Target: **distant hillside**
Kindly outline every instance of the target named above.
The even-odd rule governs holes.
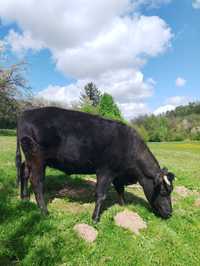
[[[138,131],[143,137],[147,141],[171,141],[194,140],[200,140],[200,102],[194,102],[184,106],[179,106],[174,110],[158,116],[153,115],[140,117],[132,121],[131,123]]]

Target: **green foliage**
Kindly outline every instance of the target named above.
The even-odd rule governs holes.
[[[20,63],[6,68],[1,67],[0,70],[0,128],[15,128],[16,126],[17,115],[19,112],[21,107],[20,102],[19,100],[23,98],[24,96],[28,96],[30,91],[26,84],[26,81],[24,77],[24,73],[25,69],[24,67],[24,63]]]
[[[102,116],[106,118],[108,118],[116,120],[123,121],[123,119],[120,111],[117,105],[114,101],[113,97],[107,93],[104,93],[102,96],[99,104],[98,113]]]
[[[186,106],[181,106],[177,107],[174,111],[168,112],[165,114],[157,116],[153,115],[141,117],[136,119],[137,120],[132,121],[132,125],[139,128],[143,127],[147,132],[149,137],[149,141],[153,141],[157,142],[164,141],[172,141],[195,140],[200,140],[200,103],[198,102],[196,103],[191,103]]]
[[[98,110],[97,107],[93,106],[90,102],[85,101],[85,102],[81,107],[81,111],[88,113],[94,114],[98,114]]]
[[[162,141],[167,140],[169,132],[169,128],[168,121],[165,117],[161,116],[155,117],[157,116],[152,115],[152,116],[147,117],[144,122],[144,127],[147,131],[149,135],[149,141],[153,141],[158,142]]]
[[[111,119],[120,121],[125,122],[117,105],[114,101],[113,97],[107,93],[104,93],[102,96],[101,94],[97,87],[92,83],[88,83],[84,88],[86,94],[82,94],[80,99],[81,105],[81,111],[93,114],[97,114],[103,117]]]
[[[10,129],[0,129],[0,136],[16,136],[16,130]]]
[[[16,100],[8,97],[8,96],[3,93],[0,92],[0,128],[7,128],[7,129],[16,127],[17,114],[19,111],[19,106]]]
[[[86,85],[85,85],[84,89],[84,93],[81,96],[80,102],[81,100],[81,105],[83,105],[83,106],[89,102],[92,106],[96,107],[99,103],[100,102],[101,94],[99,90],[94,83],[91,82]]]
[[[200,102],[192,102],[187,105],[185,106],[178,106],[175,110],[167,112],[167,116],[171,117],[175,116],[176,117],[181,117],[188,116],[192,114],[200,114]]]

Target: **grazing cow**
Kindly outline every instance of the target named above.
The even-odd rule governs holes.
[[[45,214],[48,212],[44,199],[43,192],[43,182],[45,174],[45,169],[47,166],[61,170],[69,174],[96,174],[97,178],[96,195],[96,203],[93,215],[93,220],[98,222],[102,203],[106,197],[106,192],[112,182],[119,195],[120,203],[124,204],[124,185],[132,184],[138,182],[143,188],[145,194],[154,212],[163,218],[169,218],[172,212],[171,197],[170,197],[173,187],[172,183],[174,176],[165,169],[161,169],[158,162],[144,142],[134,129],[120,122],[102,118],[98,116],[76,111],[68,110],[52,107],[41,108],[24,111],[18,120],[16,161],[18,178],[21,182],[21,197],[24,198],[28,197],[27,183],[29,176],[36,199],[38,205]],[[21,164],[21,155],[20,146],[25,156],[25,162]]]

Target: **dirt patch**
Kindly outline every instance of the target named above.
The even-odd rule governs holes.
[[[177,203],[178,201],[177,196],[176,198],[173,194],[171,197],[172,203],[172,205]]]
[[[89,191],[87,189],[83,188],[76,188],[68,186],[65,186],[65,187],[61,189],[57,192],[56,196],[61,197],[66,197],[64,196],[73,197],[78,197],[86,194],[87,195]]]
[[[119,213],[114,217],[116,225],[120,226],[131,231],[136,234],[139,234],[141,229],[143,229],[147,228],[147,226],[146,224],[143,220],[137,213],[126,210],[124,211]]]
[[[85,224],[76,224],[74,227],[75,232],[82,238],[87,242],[91,243],[95,241],[97,237],[98,233],[96,229],[95,230],[92,226]]]
[[[174,188],[174,192],[180,196],[184,198],[188,196],[192,195],[192,191],[187,188],[184,186],[177,186]]]
[[[199,198],[197,199],[196,200],[194,203],[195,208],[196,207],[200,207],[200,198]]]
[[[96,185],[96,180],[93,178],[89,178],[89,177],[85,179],[84,178],[85,183],[92,187],[95,187]]]
[[[55,198],[51,203],[51,206],[57,210],[65,212],[68,212],[74,214],[78,214],[88,210],[90,210],[91,207],[89,203],[87,206],[83,206],[83,204],[74,203],[70,202],[66,202],[65,200],[59,198]]]

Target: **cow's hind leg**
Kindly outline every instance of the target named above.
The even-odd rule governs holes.
[[[38,160],[39,161],[32,162],[31,165],[31,174],[30,179],[35,196],[37,203],[43,214],[48,214],[48,212],[44,199],[44,184],[43,186],[44,180],[44,174],[45,170],[42,162]]]
[[[23,151],[25,155],[27,164],[30,168],[30,179],[37,203],[43,213],[46,214],[48,213],[46,205],[44,200],[43,189],[44,176],[45,168],[42,154],[41,150],[39,146],[32,137],[28,136],[24,136],[21,140],[21,143]]]
[[[104,174],[103,175],[99,174],[101,175],[97,175],[97,179],[96,194],[96,202],[95,207],[92,218],[93,218],[94,222],[98,222],[100,217],[100,214],[102,206],[103,201],[106,199],[106,194],[109,187],[112,181],[112,177],[108,175]]]
[[[22,200],[26,200],[30,198],[30,197],[28,189],[28,181],[30,174],[30,169],[27,164],[28,163],[24,162],[21,165],[21,181],[20,179],[21,183],[21,198]]]
[[[123,206],[124,204],[125,206],[125,202],[124,189],[124,185],[121,184],[118,178],[117,178],[113,180],[113,184],[115,188],[116,192],[117,191],[119,202],[119,204]]]

